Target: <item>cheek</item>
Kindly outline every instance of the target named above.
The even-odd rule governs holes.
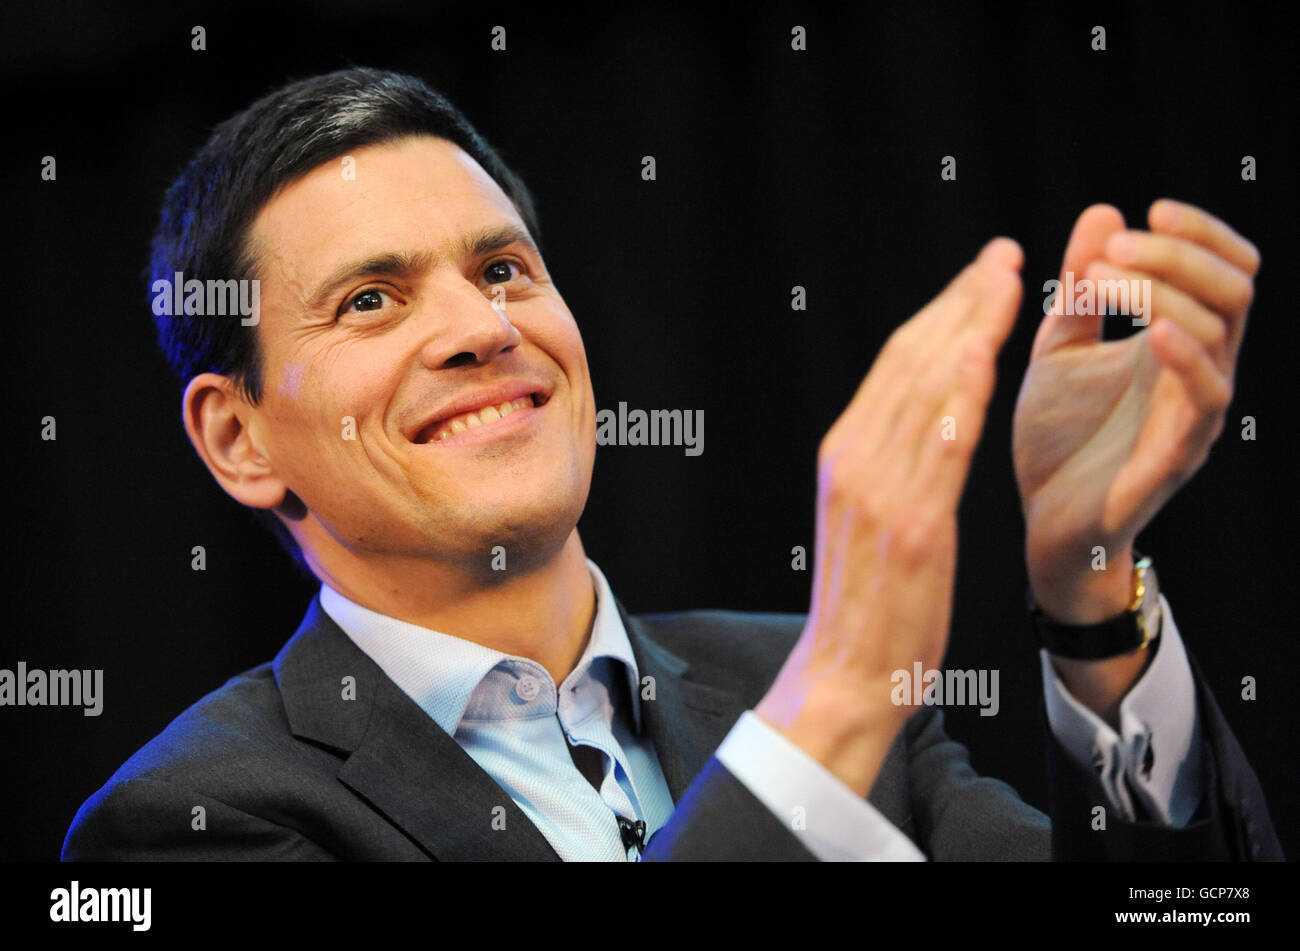
[[[285,470],[309,476],[323,467],[332,470],[352,465],[366,457],[359,448],[370,427],[381,426],[385,391],[381,381],[367,376],[361,366],[347,368],[326,359],[288,366],[276,388],[276,406],[269,407],[275,445],[283,448],[276,463]]]
[[[306,375],[306,366],[299,363],[286,367],[282,377],[276,385],[277,391],[286,399],[293,402],[300,398]]]
[[[562,318],[550,325],[550,335],[545,345],[564,371],[571,388],[576,420],[583,449],[594,456],[596,423],[594,394],[584,344],[576,323],[566,310]]]
[[[547,310],[538,320],[529,323],[526,331],[536,345],[549,355],[562,368],[572,387],[590,392],[589,373],[585,349],[578,326],[569,312],[560,305]]]

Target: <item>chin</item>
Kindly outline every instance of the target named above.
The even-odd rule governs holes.
[[[575,528],[585,501],[585,494],[579,496],[567,486],[548,493],[535,494],[528,498],[521,498],[517,495],[501,499],[500,504],[484,507],[482,498],[474,500],[479,512],[470,525],[463,525],[461,537],[467,540],[476,539],[465,552],[467,559],[481,559],[497,545],[504,547],[509,569],[522,568],[551,558],[561,549]]]

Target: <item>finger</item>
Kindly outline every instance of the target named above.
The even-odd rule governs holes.
[[[1024,255],[1018,243],[1007,237],[998,237],[989,241],[961,272],[913,318],[900,327],[896,335],[902,344],[909,345],[919,340],[931,341],[936,338],[942,338],[956,326],[965,322],[975,313],[969,305],[980,303],[992,288],[987,275],[1000,271],[1008,271],[1018,274],[1023,265]],[[955,306],[964,302],[967,306]]]
[[[953,392],[966,384],[962,367],[966,352],[972,345],[996,355],[1008,337],[1020,304],[1021,290],[1019,276],[1005,266],[1016,262],[1015,254],[994,252],[992,256],[982,259],[974,279],[977,299],[966,307],[954,308],[955,315],[946,322],[927,359],[914,365],[913,372],[901,383],[905,396],[888,428],[879,431],[875,442],[862,444],[863,464],[877,453],[889,460],[891,471],[906,478],[914,471],[924,446],[938,434],[941,424],[940,408],[951,399]]]
[[[980,259],[992,266],[986,275],[985,287],[987,294],[985,315],[989,322],[982,328],[990,333],[995,355],[1005,342],[1015,324],[1023,294],[1023,285],[1020,274],[1024,261],[1023,249],[1014,240],[1007,238],[998,238],[988,246],[988,254]]]
[[[1230,373],[1231,367],[1227,346],[1228,327],[1223,317],[1205,307],[1193,298],[1172,286],[1143,272],[1121,268],[1104,261],[1093,261],[1085,272],[1096,287],[1098,312],[1145,315],[1148,321],[1171,319],[1192,336],[1212,357],[1219,370]],[[1116,301],[1113,294],[1118,289],[1127,300]],[[1145,288],[1149,283],[1149,293]]]
[[[1114,206],[1099,204],[1088,207],[1078,218],[1073,229],[1064,255],[1057,293],[1051,310],[1040,324],[1031,353],[1031,360],[1042,354],[1063,346],[1094,341],[1101,337],[1102,321],[1097,315],[1065,314],[1063,287],[1072,283],[1083,273],[1089,262],[1101,256],[1102,249],[1111,234],[1124,229],[1125,223],[1122,215]]]
[[[1113,235],[1107,240],[1103,257],[1112,263],[1148,272],[1188,293],[1209,307],[1235,322],[1243,318],[1253,298],[1253,282],[1245,272],[1218,255],[1182,238],[1139,231],[1124,231]]]
[[[884,458],[896,460],[891,469],[900,486],[917,488],[916,476],[922,459],[931,443],[936,440],[954,441],[956,431],[955,420],[946,419],[946,408],[956,390],[969,383],[965,378],[968,348],[978,346],[987,349],[989,345],[985,337],[969,328],[956,337],[912,386],[911,394],[888,437],[879,450]],[[956,498],[951,503],[955,509]]]
[[[911,480],[914,485],[925,486],[954,511],[958,506],[973,455],[983,432],[987,410],[996,381],[996,349],[983,339],[971,337],[963,348],[958,366],[959,383],[930,421]]]
[[[1173,372],[1189,397],[1188,401],[1172,407],[1166,413],[1152,414],[1138,442],[1150,445],[1152,450],[1133,454],[1116,479],[1114,493],[1117,498],[1149,500],[1144,511],[1134,516],[1142,525],[1153,516],[1162,495],[1172,486],[1187,481],[1203,463],[1221,428],[1232,393],[1230,385],[1201,346],[1174,322],[1165,321],[1151,327],[1149,335],[1152,352],[1160,363]]]
[[[1232,387],[1226,375],[1218,368],[1205,348],[1175,322],[1164,321],[1150,327],[1150,340],[1153,351],[1162,364],[1174,372],[1197,407],[1209,414],[1220,413],[1226,409],[1232,398]]]
[[[1018,271],[1023,267],[1024,259],[1023,249],[1014,239],[1003,236],[992,238],[982,249],[975,260],[991,263],[1013,271]]]
[[[1024,254],[1015,242],[1005,238],[997,238],[986,244],[974,261],[968,265],[929,303],[891,336],[847,407],[828,432],[825,442],[833,453],[848,443],[876,446],[893,425],[919,367],[934,357],[936,349],[951,339],[955,328],[987,312],[990,293],[997,299],[992,302],[1005,307],[1009,284],[1005,277],[990,277],[989,272],[1021,267]],[[1019,279],[1012,273],[1012,282],[1018,287]]]
[[[1190,240],[1225,259],[1252,278],[1257,275],[1262,257],[1255,245],[1221,220],[1197,207],[1170,199],[1160,199],[1152,204],[1148,213],[1148,221],[1152,230]]]

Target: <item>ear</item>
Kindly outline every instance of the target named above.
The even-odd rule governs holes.
[[[243,396],[230,377],[206,372],[193,378],[186,387],[182,403],[183,422],[192,444],[215,479],[230,496],[244,505],[255,508],[272,509],[285,502],[287,486],[276,474],[270,462],[254,443],[248,422],[255,409]]]

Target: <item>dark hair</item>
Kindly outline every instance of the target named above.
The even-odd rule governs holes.
[[[534,240],[541,243],[535,207],[526,186],[451,102],[416,77],[368,68],[351,68],[292,82],[268,94],[221,124],[167,190],[152,247],[147,286],[182,272],[186,279],[244,280],[252,277],[257,264],[248,245],[248,231],[259,210],[278,190],[322,164],[358,148],[414,134],[432,135],[451,141],[476,160],[511,199]],[[228,375],[251,403],[260,401],[263,385],[255,325],[246,326],[238,319],[214,319],[155,313],[159,345],[183,385],[202,372]],[[300,550],[282,523],[270,511],[254,512],[304,568]]]

